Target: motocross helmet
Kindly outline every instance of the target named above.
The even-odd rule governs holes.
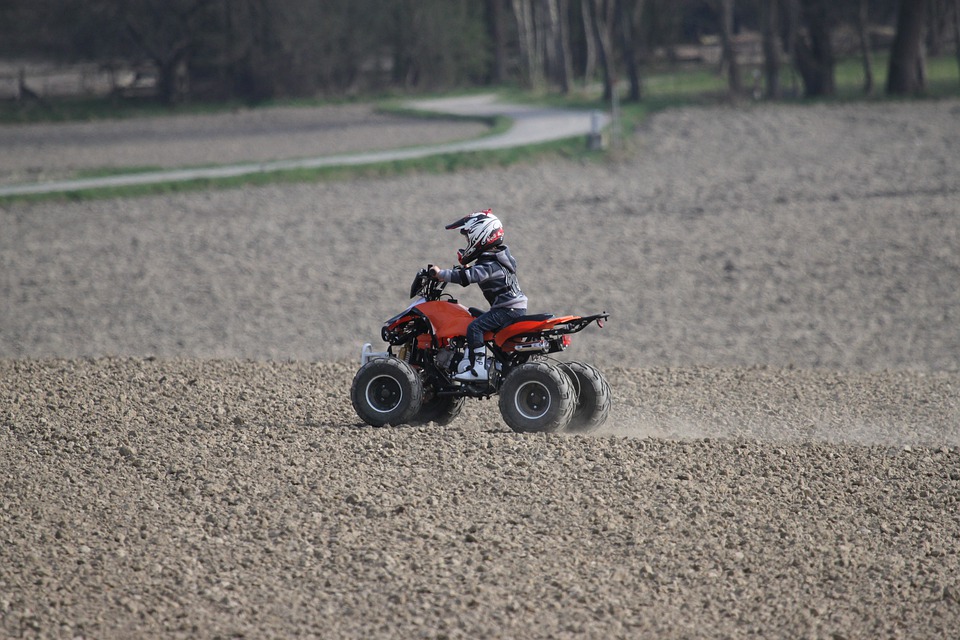
[[[458,251],[458,259],[460,264],[465,266],[479,257],[481,253],[502,243],[503,235],[503,227],[498,218],[492,214],[490,208],[472,213],[450,224],[446,225],[446,229],[459,229],[461,234],[467,238],[467,244],[465,248]]]

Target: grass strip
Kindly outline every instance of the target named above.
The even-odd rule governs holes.
[[[112,198],[128,198],[177,193],[209,189],[227,189],[248,186],[261,186],[277,184],[378,179],[421,173],[439,174],[491,167],[506,167],[551,158],[570,160],[594,161],[605,156],[601,151],[588,151],[582,136],[562,140],[516,148],[449,153],[414,159],[389,161],[361,165],[267,171],[228,178],[209,178],[117,187],[106,187],[42,194],[0,196],[0,205],[15,203],[29,203],[47,201],[70,201],[74,202]]]

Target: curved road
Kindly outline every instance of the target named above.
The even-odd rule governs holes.
[[[518,147],[585,135],[608,124],[609,117],[599,112],[579,111],[502,103],[492,94],[413,101],[407,105],[417,110],[466,116],[504,116],[511,119],[512,125],[509,130],[501,134],[470,140],[420,147],[277,161],[243,163],[211,167],[163,170],[140,173],[35,183],[0,186],[0,197],[73,192],[94,189],[188,181],[200,179],[218,179],[296,169],[311,169],[336,166],[356,166],[389,161],[414,159],[443,154]]]

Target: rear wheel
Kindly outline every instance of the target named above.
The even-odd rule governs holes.
[[[585,363],[575,361],[561,365],[574,384],[576,396],[576,401],[573,417],[566,428],[567,432],[586,432],[598,428],[607,420],[611,407],[611,392],[608,382],[600,371],[594,367]]]
[[[520,365],[508,374],[500,390],[499,407],[504,420],[512,430],[523,433],[530,432],[552,432],[564,429],[569,422],[574,411],[575,399],[571,381],[559,367],[543,360]]]
[[[421,409],[423,397],[423,388],[421,380],[413,368],[405,362],[396,358],[374,358],[360,368],[354,378],[351,388],[351,399],[358,416],[365,422],[373,426],[396,425],[409,422]]]

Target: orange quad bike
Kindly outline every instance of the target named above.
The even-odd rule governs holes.
[[[611,405],[611,390],[601,371],[583,362],[560,362],[547,356],[567,349],[572,335],[595,323],[601,328],[609,315],[605,312],[588,316],[539,314],[522,316],[496,331],[486,333],[488,380],[463,382],[453,377],[467,347],[466,333],[469,323],[483,311],[459,304],[451,295],[442,293],[447,284],[430,278],[427,269],[420,269],[411,285],[410,296],[414,300],[404,311],[386,321],[381,330],[382,340],[389,345],[386,352],[375,352],[369,342],[361,349],[361,365],[351,385],[351,400],[361,420],[373,426],[434,423],[446,425],[459,415],[467,398],[487,398],[499,394],[499,409],[506,424],[516,432],[584,432],[597,428],[607,419]]]

